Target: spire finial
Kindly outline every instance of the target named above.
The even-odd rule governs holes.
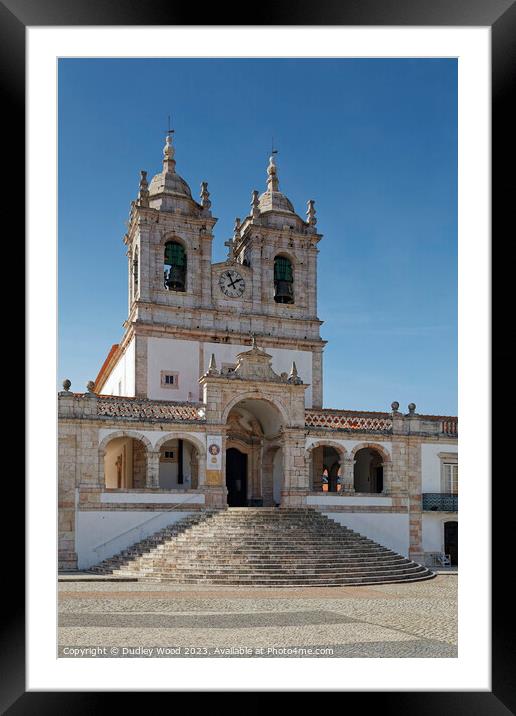
[[[200,193],[201,201],[201,205],[204,211],[203,213],[207,215],[211,215],[210,209],[211,207],[210,194],[208,190],[208,183],[204,181],[201,184],[201,195]]]
[[[289,383],[297,385],[302,384],[302,381],[298,374],[297,367],[295,361],[293,361],[290,373],[288,377],[288,381]]]
[[[149,206],[149,194],[147,176],[147,172],[141,169],[140,176],[139,188],[138,197],[138,202],[140,206]]]
[[[217,367],[216,364],[215,355],[213,352],[211,355],[208,371],[208,375],[217,375],[218,373]]]
[[[269,159],[269,164],[267,168],[268,179],[267,180],[267,187],[268,191],[279,191],[279,181],[277,175],[277,167],[275,163],[275,155],[278,154],[278,150],[274,148],[274,142],[272,138],[271,153]]]
[[[166,172],[174,173],[176,163],[174,159],[175,149],[172,143],[172,136],[175,132],[175,130],[171,128],[170,119],[170,114],[168,117],[168,128],[166,134],[165,145],[163,150],[164,158],[163,162],[164,168]]]
[[[307,213],[306,211],[308,225],[314,230],[317,223],[316,215],[315,204],[314,200],[310,199],[307,203]]]
[[[233,240],[236,241],[240,239],[241,229],[241,219],[238,217],[235,218],[234,231],[234,235]]]
[[[252,200],[251,205],[252,209],[251,211],[251,215],[253,219],[259,218],[260,214],[259,201],[259,193],[257,190],[253,190],[252,195]]]

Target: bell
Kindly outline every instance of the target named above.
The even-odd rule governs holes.
[[[293,289],[291,281],[281,280],[277,280],[276,282],[275,301],[278,303],[293,303]]]
[[[180,291],[185,291],[185,273],[184,268],[176,266],[171,266],[168,272],[166,270],[164,273],[164,283],[165,287],[169,290]]]

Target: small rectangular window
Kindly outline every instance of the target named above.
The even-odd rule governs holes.
[[[179,373],[175,371],[171,371],[163,370],[161,373],[160,383],[161,381],[161,387],[169,389],[178,389],[179,385]]]

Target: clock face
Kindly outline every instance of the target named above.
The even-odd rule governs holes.
[[[219,285],[222,292],[228,297],[235,298],[242,296],[245,290],[245,282],[241,275],[236,270],[230,269],[222,273],[219,278]]]

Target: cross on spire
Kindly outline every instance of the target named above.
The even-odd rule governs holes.
[[[271,156],[273,156],[278,153],[278,150],[274,148],[274,137],[272,137],[271,140]]]
[[[168,115],[168,128],[166,134],[167,137],[175,133],[175,131],[171,126],[171,117],[172,116]]]

